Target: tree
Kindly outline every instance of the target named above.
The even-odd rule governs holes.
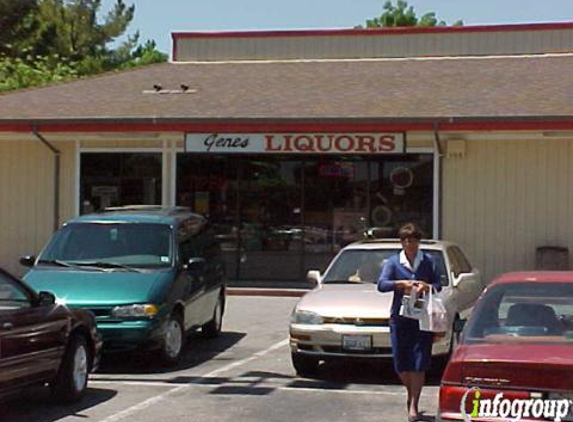
[[[18,41],[25,37],[28,32],[33,29],[33,19],[28,18],[33,11],[37,10],[38,5],[36,0],[0,0],[0,55],[14,56],[19,48]]]
[[[425,27],[436,26],[445,26],[447,25],[445,21],[438,21],[435,12],[428,12],[418,18],[412,6],[408,6],[407,2],[403,0],[397,0],[396,6],[393,5],[391,1],[386,1],[383,7],[384,13],[380,16],[366,21],[366,28],[391,27],[404,27],[421,26]],[[463,22],[460,20],[453,24],[453,26],[462,26]]]
[[[167,55],[157,50],[155,41],[147,41],[144,45],[139,44],[139,33],[128,36],[126,40],[113,50],[107,46],[119,37],[124,35],[134,16],[135,6],[127,6],[123,0],[117,0],[111,9],[100,22],[98,18],[102,0],[0,0],[0,80],[0,91],[44,84],[116,69],[121,69],[167,61]]]

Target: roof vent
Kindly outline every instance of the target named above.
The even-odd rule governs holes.
[[[189,94],[196,93],[197,90],[189,88],[189,85],[181,83],[180,85],[180,89],[164,89],[161,84],[153,84],[153,90],[143,90],[142,93],[145,94]]]

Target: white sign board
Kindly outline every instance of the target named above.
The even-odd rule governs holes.
[[[309,154],[382,154],[405,153],[404,133],[256,133],[252,134],[240,133],[187,133],[185,140],[185,151],[196,153],[222,153]]]

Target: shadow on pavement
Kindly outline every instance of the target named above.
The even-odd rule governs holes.
[[[245,337],[247,333],[233,332],[223,332],[220,336],[214,339],[208,339],[194,333],[189,335],[181,359],[177,365],[166,365],[162,363],[156,353],[148,351],[141,351],[105,353],[104,354],[97,374],[160,374],[173,372],[191,368],[209,360],[232,347]]]
[[[76,403],[66,404],[59,404],[51,402],[49,391],[47,387],[38,386],[30,388],[18,394],[5,399],[0,406],[0,420],[11,422],[51,422],[72,416],[79,418],[87,418],[85,411],[102,403],[110,400],[118,394],[115,390],[96,388],[88,388],[85,397],[80,401]]]

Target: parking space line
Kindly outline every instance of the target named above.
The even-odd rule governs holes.
[[[146,400],[122,411],[114,414],[100,421],[101,422],[115,422],[124,419],[157,403],[163,400],[195,385],[192,381],[197,381],[203,378],[208,378],[213,377],[221,373],[250,362],[289,344],[289,339],[287,338],[279,342],[264,350],[258,352],[249,357],[212,371],[202,376],[192,378],[191,382],[180,386],[159,395]]]
[[[355,390],[337,389],[323,388],[301,387],[277,386],[267,384],[251,387],[254,391],[258,388],[265,387],[269,387],[279,391],[298,392],[332,393],[341,394],[364,395],[375,395],[398,396],[406,396],[405,392],[397,392],[374,390]],[[177,388],[191,386],[189,383],[170,383],[158,381],[145,382],[143,381],[140,382],[134,381],[121,382],[121,380],[115,381],[94,381],[95,384],[117,384],[144,387],[163,387],[178,386]],[[212,388],[217,388],[219,387],[208,384],[204,384],[198,383],[191,385],[195,387]],[[248,391],[249,387],[247,385],[244,390]]]

